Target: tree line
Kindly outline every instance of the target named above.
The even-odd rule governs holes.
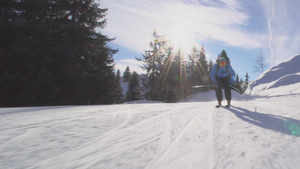
[[[179,50],[176,51],[169,43],[164,36],[160,35],[155,31],[152,33],[153,39],[150,43],[150,50],[146,50],[142,55],[142,58],[137,58],[137,60],[142,62],[142,69],[144,70],[145,74],[140,75],[140,83],[135,82],[136,87],[140,89],[133,92],[132,87],[128,88],[128,92],[136,93],[136,95],[140,96],[142,95],[144,99],[161,101],[166,102],[176,102],[196,92],[206,91],[210,88],[205,88],[196,90],[192,86],[199,85],[212,85],[213,83],[210,78],[210,72],[214,63],[212,60],[207,61],[205,49],[203,45],[200,50],[196,48],[193,48],[192,52],[186,56]],[[249,84],[249,77],[247,72],[244,82],[237,74],[234,84],[235,87],[244,92]],[[128,66],[123,75],[124,79],[130,80],[130,72]],[[230,65],[230,59],[224,49],[220,54],[219,57],[225,57]],[[127,96],[124,101],[131,101]],[[134,76],[138,76],[136,72]]]
[[[115,72],[113,55],[119,51],[112,48],[107,44],[115,39],[102,34],[101,31],[106,25],[107,20],[105,18],[108,9],[100,8],[100,1],[86,0],[0,0],[0,7],[0,106],[33,106],[68,105],[108,104],[141,99],[158,100],[166,102],[175,102],[193,93],[192,86],[199,84],[210,84],[209,73],[213,63],[212,61],[207,62],[204,47],[199,50],[194,48],[188,59],[184,58],[181,52],[173,49],[163,37],[153,31],[153,40],[150,44],[150,50],[145,50],[141,58],[136,58],[143,63],[142,67],[146,73],[142,75],[129,72],[127,94],[123,95],[120,72]],[[236,85],[242,85],[242,81],[236,79]]]

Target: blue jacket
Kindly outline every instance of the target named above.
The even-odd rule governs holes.
[[[216,76],[221,78],[225,78],[226,77],[231,76],[232,81],[234,81],[235,76],[235,72],[230,65],[226,64],[224,68],[220,68],[218,64],[215,64],[211,70],[210,75],[211,78],[214,84],[215,83],[216,85]],[[219,69],[218,71],[218,66],[219,68]],[[227,71],[226,69],[227,66]]]

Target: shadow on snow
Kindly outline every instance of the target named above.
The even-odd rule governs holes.
[[[266,129],[272,130],[276,132],[279,132],[290,135],[300,136],[300,129],[299,124],[300,126],[300,121],[296,119],[288,118],[280,116],[256,112],[245,109],[233,106],[231,106],[231,109],[227,109],[236,115],[239,118],[244,121],[260,127]]]

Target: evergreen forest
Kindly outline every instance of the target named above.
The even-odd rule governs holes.
[[[119,50],[108,46],[114,39],[101,33],[101,29],[105,28],[107,22],[106,17],[109,9],[101,8],[101,1],[87,0],[0,0],[0,103],[0,107],[33,106],[76,105],[111,104],[143,99],[167,102],[176,102],[196,92],[192,87],[199,84],[211,84],[209,73],[213,64],[212,60],[207,61],[204,45],[201,49],[193,48],[192,52],[185,57],[180,51],[175,51],[168,43],[163,36],[158,35],[157,31],[153,31],[153,40],[150,44],[150,49],[144,51],[141,58],[136,59],[142,63],[145,74],[140,75],[135,72],[130,72],[129,66],[122,76],[119,70],[115,70],[115,62],[113,57]],[[249,78],[247,74],[245,82],[237,76],[235,85],[244,91]],[[122,83],[128,82],[127,94],[123,94]],[[228,57],[224,49],[219,55]],[[200,89],[204,91],[208,89]]]

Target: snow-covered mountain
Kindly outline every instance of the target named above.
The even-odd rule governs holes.
[[[34,107],[20,108],[0,108],[0,168],[13,169],[101,169],[215,169],[298,169],[300,156],[300,120],[299,69],[300,59],[298,55],[268,70],[255,81],[251,83],[246,95],[241,95],[233,92],[232,108],[215,108],[215,93],[211,91],[191,96],[180,103],[131,102],[136,104],[85,106]]]
[[[269,69],[265,72],[256,80],[249,84],[249,88],[246,92],[246,94],[261,96],[279,96],[286,95],[284,96],[293,95],[299,95],[300,93],[300,55],[296,55],[285,61]]]

